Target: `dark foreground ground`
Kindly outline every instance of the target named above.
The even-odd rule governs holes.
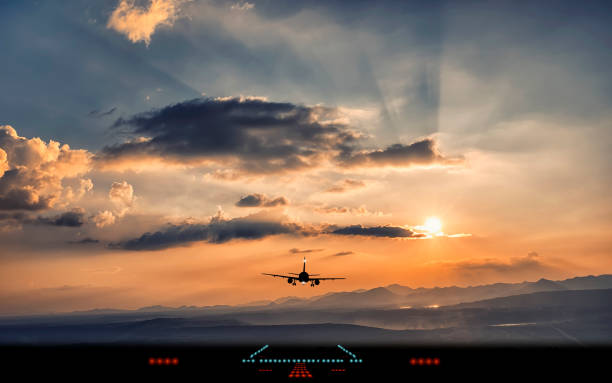
[[[523,346],[493,347],[450,347],[354,346],[293,346],[259,345],[247,346],[143,346],[1,346],[0,351],[0,368],[4,376],[15,372],[22,380],[34,375],[55,380],[74,379],[84,381],[104,379],[119,381],[126,376],[138,376],[140,381],[154,380],[159,381],[293,381],[297,380],[338,381],[378,381],[433,381],[460,378],[494,381],[505,378],[532,380],[536,375],[547,379],[577,374],[583,378],[604,378],[612,352],[612,347]]]

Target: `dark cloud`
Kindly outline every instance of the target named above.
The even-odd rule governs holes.
[[[112,128],[123,130],[135,139],[119,144],[105,147],[97,156],[98,164],[102,166],[122,165],[130,167],[131,161],[153,156],[169,162],[194,163],[210,162],[234,168],[242,172],[257,174],[282,172],[315,167],[325,161],[337,162],[344,166],[405,166],[435,163],[446,163],[450,161],[437,152],[433,139],[427,139],[408,145],[397,144],[382,150],[363,151],[360,147],[363,135],[351,129],[348,125],[338,122],[340,114],[337,109],[318,106],[311,107],[289,103],[270,102],[254,98],[205,98],[191,100],[117,120]],[[344,187],[359,187],[359,181],[348,180]]]
[[[17,225],[25,224],[40,225],[75,227],[80,227],[86,222],[84,209],[77,209],[52,216],[39,216],[35,218],[32,215],[20,212],[16,213],[0,214],[0,221],[10,221]]]
[[[90,112],[89,112],[88,116],[94,118],[99,118],[107,116],[109,116],[115,112],[117,108],[118,107],[114,107],[106,111],[94,110]]]
[[[390,226],[383,226],[365,227],[361,225],[354,225],[340,228],[332,228],[330,232],[331,234],[342,235],[350,235],[367,236],[378,237],[401,238],[405,237],[420,238],[426,236],[423,234],[415,233],[411,230],[400,227]]]
[[[33,189],[24,187],[22,188],[14,188],[7,191],[4,195],[0,195],[0,210],[28,210],[33,211],[49,209],[57,198],[57,195],[49,195],[41,196]],[[19,173],[19,170],[8,170],[3,176],[0,183],[4,183],[9,184],[13,174]]]
[[[99,240],[93,238],[87,237],[80,240],[74,241],[68,241],[69,244],[96,244],[100,242]]]
[[[286,222],[281,222],[259,219],[256,215],[242,218],[228,219],[214,217],[209,223],[197,224],[188,223],[173,225],[152,233],[146,233],[137,238],[111,244],[110,248],[119,248],[129,250],[158,250],[198,241],[220,244],[236,239],[247,239],[251,240],[258,239],[273,235],[282,234],[305,235],[315,234],[301,224]]]
[[[219,215],[214,217],[207,223],[192,223],[170,224],[158,231],[145,233],[138,237],[109,244],[109,248],[131,250],[158,250],[187,244],[193,242],[203,242],[219,244],[228,242],[235,239],[255,240],[274,235],[286,234],[303,236],[330,235],[353,235],[375,237],[400,238],[427,238],[424,234],[416,233],[402,227],[388,226],[381,226],[367,227],[360,225],[355,225],[344,227],[329,225],[309,226],[281,219],[268,217],[259,213],[250,216],[231,219],[226,219]],[[324,249],[303,249],[293,248],[288,251],[293,254],[309,253],[321,251]]]
[[[322,249],[304,249],[302,250],[297,248],[293,248],[289,250],[290,253],[295,254],[310,253],[315,252],[319,252],[324,250]]]
[[[331,255],[333,256],[344,256],[354,254],[354,252],[352,251],[342,251],[344,252],[340,252],[333,254]]]
[[[407,145],[401,144],[394,144],[384,149],[380,149],[368,151],[347,151],[342,153],[339,159],[342,165],[350,167],[357,166],[405,166],[435,164],[454,164],[462,162],[462,158],[447,158],[441,155],[436,147],[436,142],[431,138],[427,138]]]
[[[272,207],[288,205],[289,202],[288,199],[282,196],[275,198],[270,198],[263,194],[251,194],[241,198],[235,205],[239,207]]]
[[[39,224],[57,226],[76,227],[80,227],[85,223],[84,214],[83,210],[72,210],[74,211],[67,212],[54,216],[48,217],[44,217],[40,216],[35,220],[31,223]]]
[[[187,101],[126,118],[119,118],[113,128],[123,128],[133,135],[144,136],[149,139],[124,143],[104,148],[98,158],[104,162],[142,156],[157,156],[172,160],[184,162],[203,160],[217,160],[227,164],[228,160],[238,160],[237,168],[254,173],[266,173],[311,167],[319,163],[326,152],[347,149],[359,137],[344,125],[326,122],[337,113],[330,108],[301,106],[289,103],[269,102],[258,99],[241,98],[211,99],[207,98]]]

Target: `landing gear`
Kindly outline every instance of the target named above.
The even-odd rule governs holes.
[[[315,286],[314,282],[315,281],[311,282],[311,287],[314,287]]]

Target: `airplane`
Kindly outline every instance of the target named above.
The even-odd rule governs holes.
[[[295,286],[297,281],[301,282],[303,284],[310,282],[312,287],[319,285],[321,280],[328,280],[347,279],[343,277],[317,277],[321,274],[308,274],[305,269],[306,265],[306,258],[304,257],[303,263],[304,261],[303,269],[301,273],[286,273],[293,275],[291,276],[275,274],[263,273],[261,274],[276,277],[287,278],[287,282]],[[313,276],[318,278],[310,278]]]

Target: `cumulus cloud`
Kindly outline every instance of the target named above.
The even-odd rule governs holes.
[[[107,28],[112,29],[126,36],[131,42],[136,43],[142,41],[148,46],[155,31],[158,27],[163,26],[172,27],[178,16],[180,7],[186,0],[150,0],[147,7],[141,7],[137,6],[134,0],[121,0],[112,13],[107,23]]]
[[[278,197],[274,198],[270,198],[263,194],[256,194],[251,194],[241,198],[235,205],[239,207],[269,207],[284,206],[289,204],[288,199],[283,196]]]
[[[365,187],[365,183],[363,181],[357,180],[348,179],[344,179],[326,190],[326,192],[333,193],[343,193],[355,189]]]
[[[0,210],[43,210],[53,207],[65,191],[61,181],[65,179],[75,179],[89,171],[91,162],[91,154],[85,150],[73,150],[67,145],[62,145],[58,142],[50,140],[48,144],[38,138],[27,139],[18,135],[13,127],[6,125],[0,127]],[[83,183],[87,188],[91,181]],[[67,197],[73,196],[71,189]]]
[[[132,186],[126,181],[119,182],[113,182],[110,189],[109,194],[109,198],[114,205],[117,209],[117,215],[122,216],[132,207],[134,200],[134,191]]]
[[[107,210],[105,210],[97,213],[91,218],[92,222],[94,222],[96,226],[96,227],[101,228],[114,224],[116,219],[114,215],[111,211]]]
[[[106,147],[96,156],[99,167],[113,167],[124,168],[137,167],[154,159],[172,164],[218,166],[233,177],[238,175],[279,173],[313,168],[329,162],[346,167],[363,166],[401,166],[424,165],[433,163],[446,164],[452,162],[437,152],[433,138],[409,145],[395,145],[383,150],[365,151],[359,148],[365,136],[353,129],[344,121],[338,118],[340,112],[335,108],[297,105],[290,103],[271,102],[263,99],[251,97],[195,99],[117,120],[113,129],[122,129],[134,138],[126,142]],[[350,180],[343,187],[359,187],[359,181]]]
[[[8,169],[9,169],[8,160],[8,156],[6,152],[1,148],[0,149],[0,176],[1,178]]]

